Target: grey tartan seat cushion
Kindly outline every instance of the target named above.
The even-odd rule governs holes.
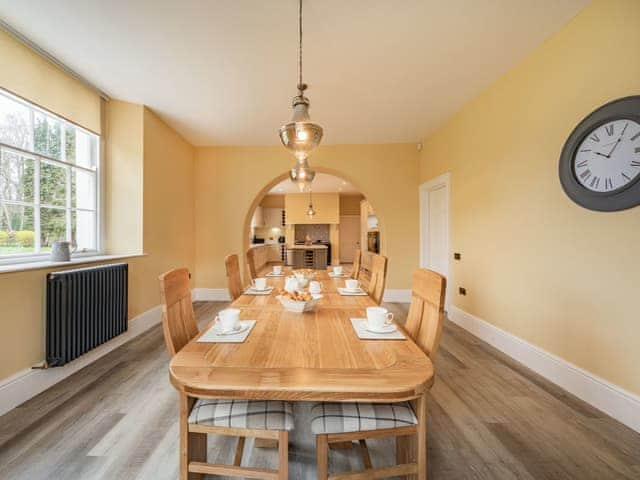
[[[417,425],[417,418],[409,402],[387,403],[382,404],[361,402],[338,403],[320,402],[313,405],[311,413],[312,422],[311,427],[314,434],[326,434],[386,429]]]
[[[292,403],[280,401],[227,400],[198,399],[189,415],[188,422],[194,424],[223,427],[271,430],[292,430],[294,426]]]

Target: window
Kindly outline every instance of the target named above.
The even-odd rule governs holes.
[[[0,261],[22,260],[26,257],[46,256],[51,249],[53,241],[68,240],[78,252],[98,252],[100,247],[98,234],[100,218],[98,214],[99,174],[98,136],[22,100],[0,89]]]

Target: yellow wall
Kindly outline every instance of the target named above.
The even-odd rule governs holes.
[[[5,32],[0,29],[0,86],[54,113],[97,133],[101,132],[100,105],[100,98],[98,94],[75,79],[69,76],[53,64],[38,55]]]
[[[143,183],[144,161],[144,106],[116,100],[112,100],[105,104],[106,114],[106,131],[105,148],[108,156],[103,166],[105,194],[104,202],[105,216],[105,250],[111,254],[143,253]]]
[[[419,167],[422,182],[451,171],[451,251],[462,252],[462,262],[452,262],[451,289],[466,286],[467,296],[452,295],[454,305],[635,393],[640,393],[640,318],[636,301],[640,286],[640,207],[617,213],[598,213],[578,207],[563,192],[558,179],[558,158],[564,142],[576,124],[591,111],[611,99],[640,93],[640,3],[636,0],[596,0],[563,29],[426,139]]]
[[[226,288],[226,281],[223,262],[225,255],[243,250],[249,229],[247,216],[257,204],[259,192],[265,193],[278,180],[284,179],[294,160],[281,146],[267,147],[197,147],[195,180],[196,204],[196,286],[204,288]],[[329,145],[320,147],[311,157],[310,162],[317,169],[343,177],[363,192],[372,203],[380,219],[385,240],[383,244],[384,253],[390,257],[388,288],[409,288],[411,273],[418,265],[418,153],[414,144],[394,144],[390,145]]]
[[[310,218],[307,214],[310,199],[309,194],[285,194],[285,200],[286,220],[287,224],[334,224],[339,223],[339,195],[336,193],[322,193],[312,194],[311,198],[316,214]]]

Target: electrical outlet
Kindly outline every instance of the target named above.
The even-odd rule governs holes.
[[[459,287],[459,294],[465,296],[466,296],[466,288],[462,287]]]
[[[461,260],[461,254],[459,253],[454,253],[454,259],[457,260]]]

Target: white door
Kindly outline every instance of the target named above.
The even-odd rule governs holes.
[[[445,174],[431,181],[427,182],[420,187],[421,241],[421,267],[436,271],[448,279],[449,273],[449,174]],[[448,281],[445,303],[447,309],[452,286]]]
[[[345,215],[340,216],[339,239],[339,255],[341,263],[353,263],[355,250],[359,246],[360,240],[360,215]]]

